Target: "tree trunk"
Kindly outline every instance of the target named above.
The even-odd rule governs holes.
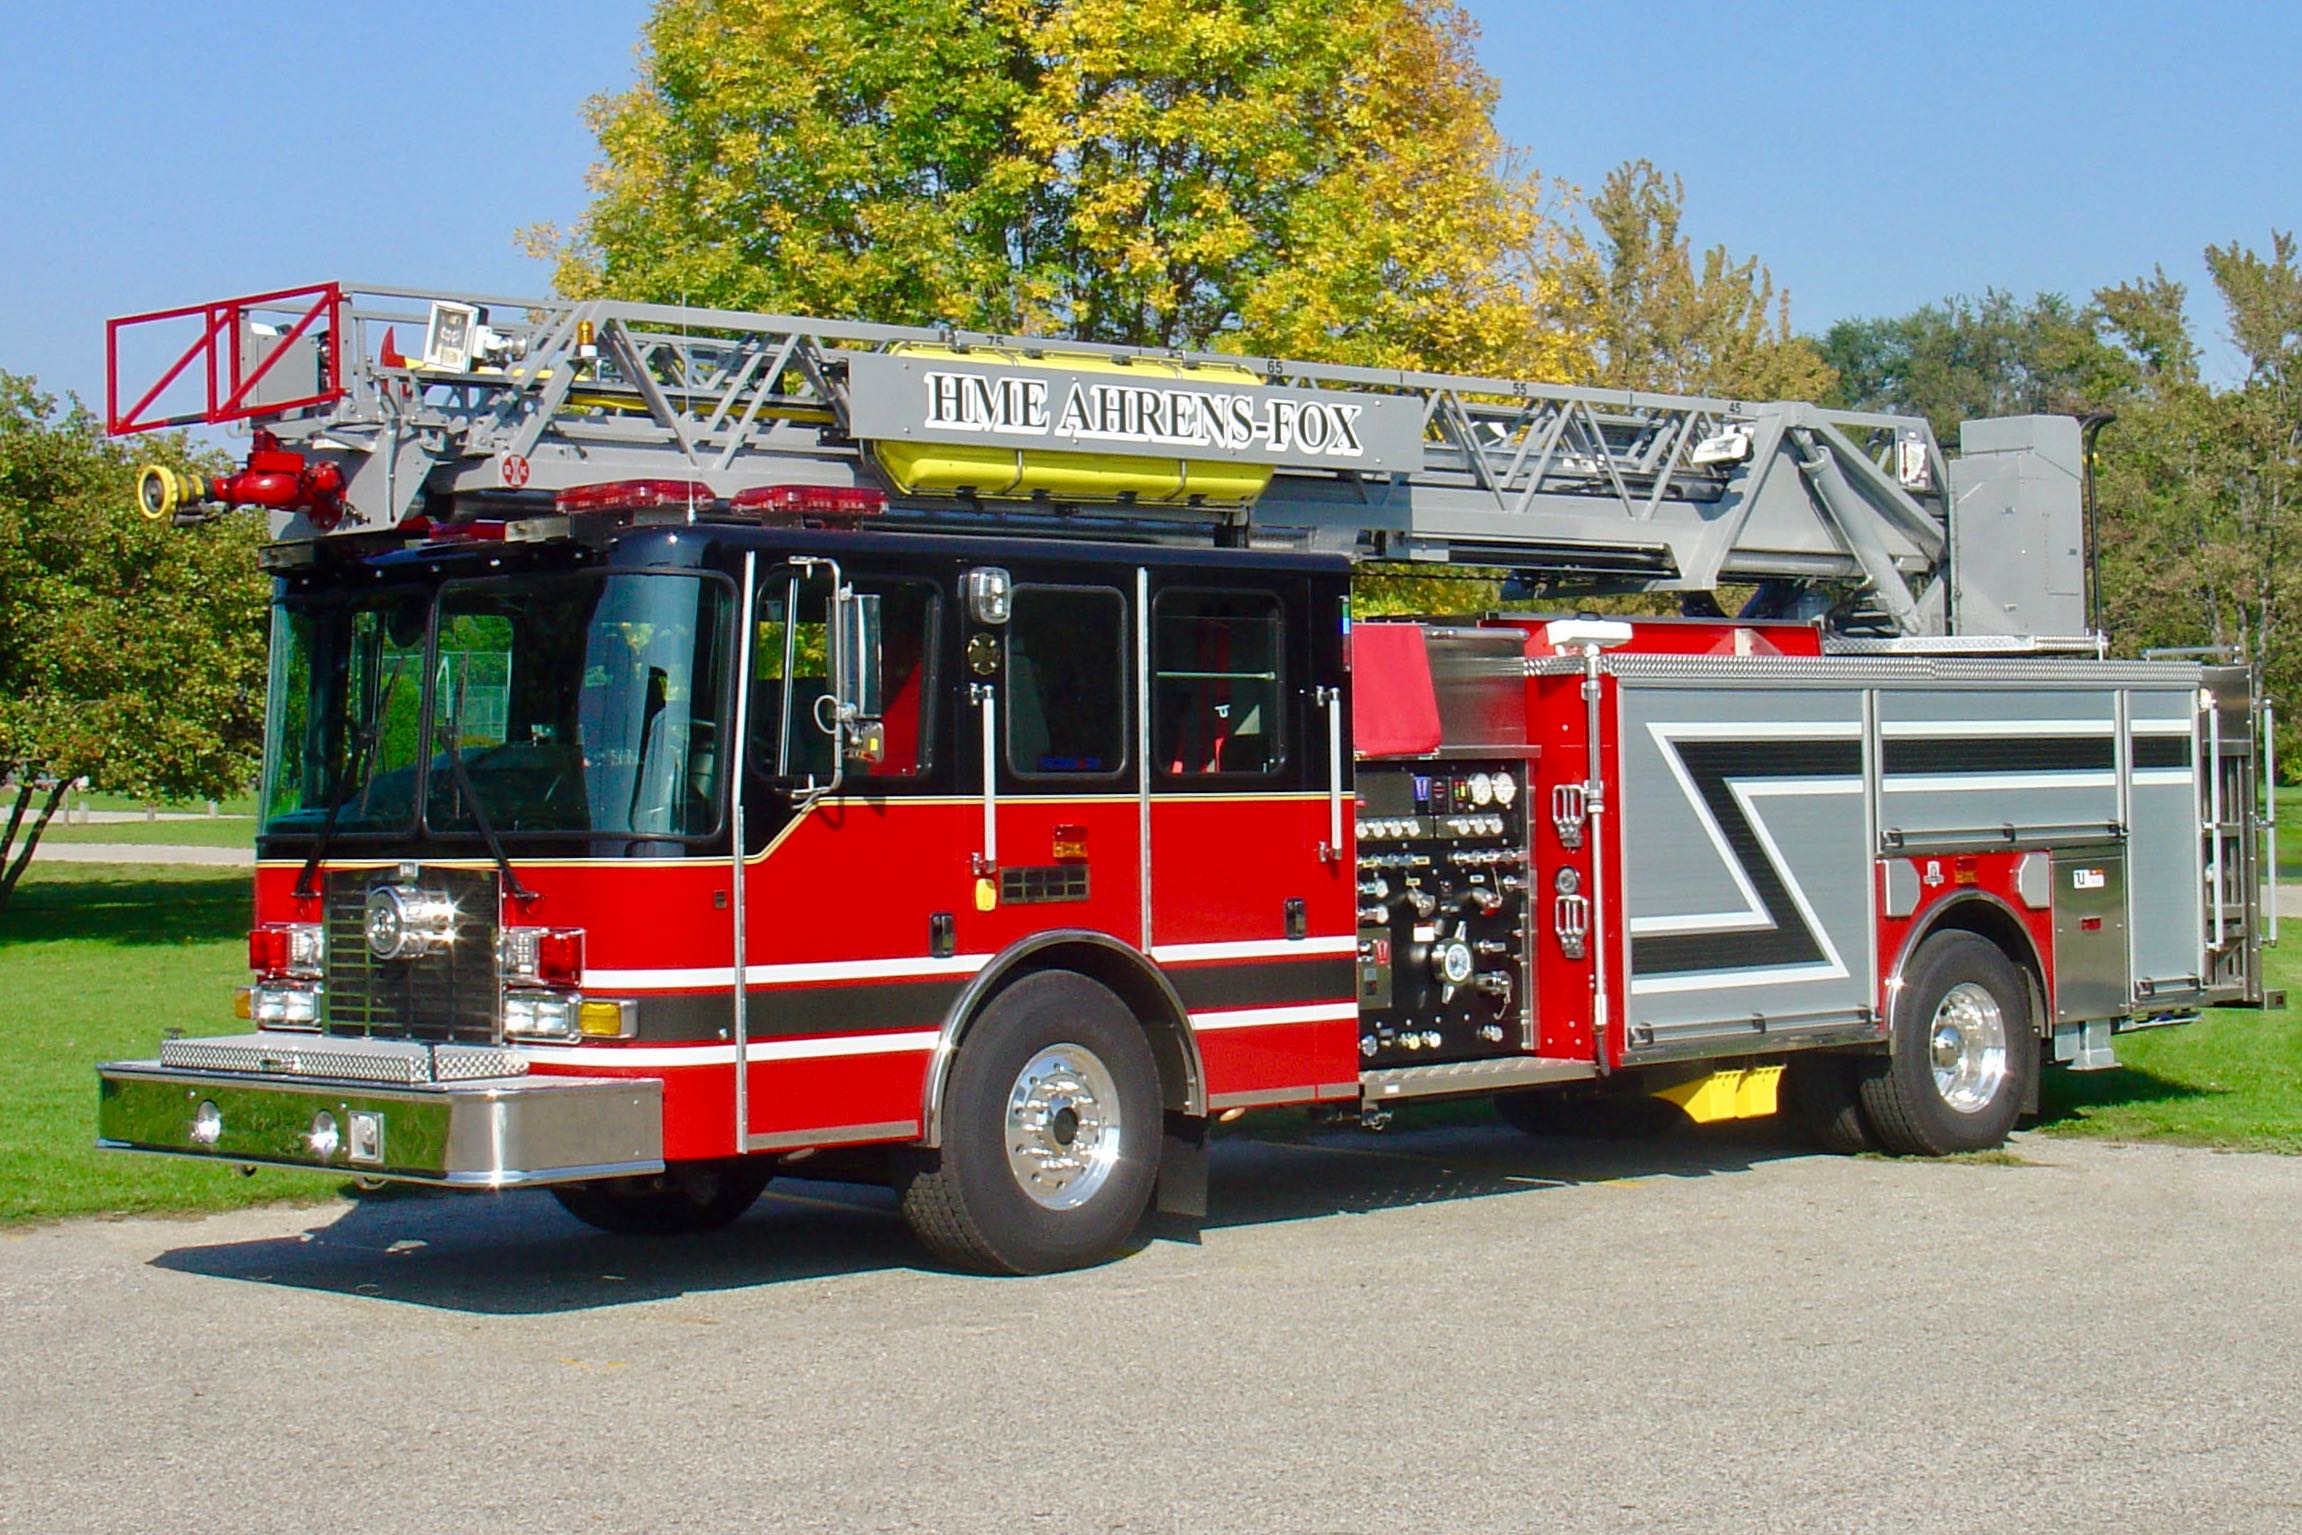
[[[39,840],[70,788],[73,779],[69,775],[57,777],[29,831],[25,835],[20,849],[15,848],[17,834],[36,787],[28,782],[20,784],[17,800],[10,814],[6,836],[0,839],[0,882],[0,911],[4,911],[31,858]]]

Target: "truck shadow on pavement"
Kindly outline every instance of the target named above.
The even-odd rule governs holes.
[[[542,1191],[479,1195],[410,1191],[371,1195],[295,1236],[175,1248],[150,1261],[158,1268],[194,1275],[487,1315],[549,1315],[813,1279],[903,1270],[952,1284],[1003,1282],[937,1270],[910,1237],[887,1188],[778,1178],[750,1214],[723,1231],[675,1238],[618,1237],[581,1226]],[[1259,1128],[1219,1138],[1211,1158],[1209,1219],[1197,1223],[1147,1222],[1142,1246],[1161,1238],[1218,1241],[1224,1231],[1281,1222],[1342,1217],[1482,1197],[1525,1195],[1625,1180],[1730,1175],[1769,1161],[1814,1154],[1774,1120],[1691,1129],[1660,1139],[1617,1141],[1524,1135],[1493,1123],[1449,1124],[1370,1135],[1348,1129]]]

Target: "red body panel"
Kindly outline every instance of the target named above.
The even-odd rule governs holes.
[[[1142,949],[1141,801],[1133,794],[1065,799],[1005,797],[997,804],[1000,865],[1077,867],[1088,874],[1084,900],[978,903],[983,807],[978,799],[852,799],[820,803],[745,867],[746,969],[751,991],[746,1133],[782,1146],[825,1140],[907,1139],[920,1131],[929,1062],[961,987],[1008,949],[1047,930],[1088,931]],[[1196,1019],[1207,1093],[1304,1100],[1357,1081],[1357,1027],[1348,955],[1356,915],[1342,860],[1318,856],[1328,831],[1325,795],[1153,798],[1156,882],[1151,922],[1163,968]],[[537,900],[505,903],[505,923],[583,929],[586,996],[695,1003],[702,1038],[527,1047],[536,1072],[662,1077],[668,1157],[724,1156],[735,1149],[732,869],[725,861],[520,861],[518,872]],[[299,866],[282,862],[257,870],[256,919],[317,921],[320,903],[293,895]],[[1294,971],[1292,988],[1259,1000],[1222,1001],[1261,975]],[[933,917],[951,916],[955,954],[933,954]],[[1303,937],[1288,936],[1288,902],[1303,903]],[[1191,953],[1208,945],[1251,945],[1252,954]]]
[[[2016,869],[2027,853],[2021,851],[1909,855],[1921,874],[1919,904],[1907,918],[1884,917],[1886,868],[1894,859],[1881,860],[1873,876],[1879,886],[1881,1017],[1886,1017],[1892,981],[1903,970],[1912,936],[1929,927],[1944,904],[1980,893],[2021,923],[2038,956],[2047,998],[2054,997],[2054,937],[2052,909],[2033,909],[2023,901],[2016,886]],[[1941,877],[1930,884],[1929,868]]]

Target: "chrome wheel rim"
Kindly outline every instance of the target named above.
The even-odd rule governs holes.
[[[1007,1157],[1012,1174],[1026,1195],[1039,1205],[1050,1210],[1070,1210],[1090,1202],[1110,1178],[1124,1147],[1124,1118],[1111,1071],[1091,1050],[1066,1042],[1038,1051],[1018,1074],[1009,1094],[1005,1122]]]
[[[1962,982],[1950,988],[1938,1005],[1929,1028],[1930,1065],[1936,1090],[1947,1106],[1961,1113],[1977,1113],[1996,1100],[2009,1072],[2008,1034],[2002,1007],[1988,989],[1976,983]]]

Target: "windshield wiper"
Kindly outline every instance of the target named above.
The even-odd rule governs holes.
[[[355,743],[344,780],[337,785],[293,892],[300,899],[308,899],[317,893],[310,884],[321,863],[339,816],[354,794],[366,789],[371,757],[381,733],[382,723],[400,674],[396,667],[387,674],[383,685],[374,696]]]
[[[454,709],[450,717],[441,722],[447,733],[446,749],[450,768],[459,793],[471,811],[473,820],[513,899],[523,904],[535,901],[538,894],[524,887],[509,861],[503,844],[486,812],[455,739],[455,723],[462,715],[468,673],[459,668]]]

